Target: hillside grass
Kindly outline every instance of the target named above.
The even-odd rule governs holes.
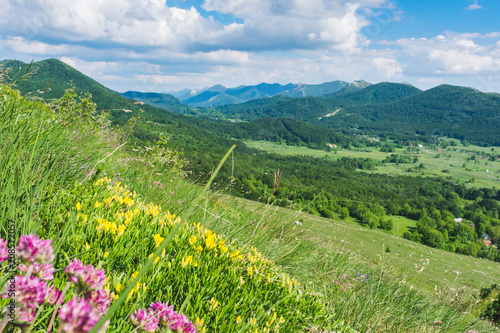
[[[312,332],[410,332],[465,331],[470,327],[482,332],[496,331],[486,323],[475,320],[462,324],[463,313],[471,310],[470,298],[448,300],[450,284],[436,297],[424,294],[411,285],[412,280],[396,271],[394,267],[411,261],[399,262],[391,256],[403,240],[351,224],[306,215],[298,216],[297,212],[226,196],[226,190],[214,184],[210,192],[204,193],[201,187],[183,179],[183,162],[174,151],[157,146],[137,151],[124,148],[127,134],[109,129],[104,118],[96,118],[93,105],[87,100],[79,101],[70,93],[54,104],[27,101],[8,88],[2,85],[0,105],[0,145],[4,153],[0,168],[2,205],[0,230],[3,239],[7,233],[7,220],[15,221],[17,236],[34,232],[44,239],[52,239],[56,256],[54,285],[61,289],[68,283],[63,271],[69,260],[75,258],[104,269],[108,278],[105,288],[114,296],[108,332],[134,331],[128,316],[136,309],[158,300],[169,303],[196,323],[199,332]],[[54,307],[47,304],[40,311],[31,328],[31,332],[45,332]],[[392,250],[388,255],[379,249],[386,239],[390,239]],[[414,243],[423,260],[426,248]],[[76,291],[70,287],[64,301],[68,301]],[[305,219],[302,227],[293,224],[299,217]],[[0,286],[7,282],[8,274],[0,277]],[[488,274],[489,282],[499,277]],[[3,308],[8,302],[2,298],[0,304]],[[445,252],[442,258],[456,256]],[[202,197],[201,202],[193,204],[194,199]],[[198,184],[205,184],[207,180],[203,177]]]
[[[418,162],[414,164],[403,164],[385,163],[377,166],[375,170],[364,170],[362,172],[399,175],[407,175],[419,177],[440,177],[477,187],[500,188],[500,161],[489,161],[483,154],[492,153],[491,148],[481,147],[473,145],[464,146],[457,141],[457,146],[450,146],[446,148],[430,148],[424,147],[420,148],[421,153],[408,155],[418,157]],[[249,147],[259,149],[267,152],[285,155],[304,155],[335,160],[343,157],[364,158],[370,158],[379,163],[391,154],[404,154],[407,148],[396,148],[394,153],[381,152],[376,148],[368,148],[352,150],[338,148],[337,152],[312,149],[301,146],[291,146],[265,141],[245,141]],[[414,168],[423,162],[424,168],[408,172],[408,168]],[[477,156],[476,161],[466,160],[473,155]],[[500,153],[500,147],[492,147],[496,152]],[[441,157],[436,158],[440,153]]]

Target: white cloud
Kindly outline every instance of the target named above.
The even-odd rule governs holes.
[[[484,35],[476,34],[464,34],[448,33],[444,36],[440,35],[430,39],[416,39],[412,38],[408,39],[401,39],[395,42],[388,42],[385,44],[393,44],[401,46],[404,53],[411,56],[411,61],[404,74],[413,75],[427,75],[431,74],[442,75],[449,75],[466,74],[471,75],[494,72],[500,72],[500,46],[497,42],[489,45],[482,45],[475,43],[474,39],[480,39],[489,38]]]
[[[7,2],[2,0],[2,14],[0,14],[0,29],[6,34],[28,38],[56,39],[68,42],[112,43],[127,47],[164,47],[171,50],[186,51],[202,51],[224,49],[247,50],[294,49],[310,49],[328,47],[335,49],[350,50],[357,47],[357,41],[360,30],[369,23],[366,17],[357,11],[361,8],[373,8],[391,4],[386,0],[206,0],[203,5],[206,10],[235,15],[243,20],[243,23],[233,23],[225,25],[210,18],[205,18],[193,7],[186,9],[167,6],[164,0],[115,0],[111,1],[93,0],[70,2],[59,0],[32,0]]]
[[[468,10],[475,10],[480,9],[483,7],[477,3],[477,0],[475,0],[473,4],[471,4],[465,8]]]

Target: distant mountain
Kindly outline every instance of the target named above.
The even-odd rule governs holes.
[[[68,65],[56,59],[49,59],[37,62],[31,65],[17,60],[5,60],[0,62],[0,69],[7,70],[8,82],[17,81],[14,87],[19,90],[25,95],[41,97],[47,99],[53,99],[62,97],[66,89],[73,83],[77,92],[92,94],[92,99],[97,105],[99,110],[105,109],[111,113],[113,122],[122,123],[128,120],[130,116],[138,114],[140,109],[145,111],[144,117],[151,119],[174,119],[180,116],[149,105],[159,104],[178,113],[197,115],[196,110],[179,102],[175,97],[167,94],[149,94],[134,92],[124,93],[130,96],[134,95],[134,101],[104,86]],[[20,79],[27,72],[28,68],[30,73],[27,77]],[[146,99],[150,98],[153,102],[146,103]],[[136,101],[147,104],[139,105]],[[131,110],[131,113],[123,110]]]
[[[420,92],[417,88],[405,84],[389,83],[385,82],[354,90],[341,94],[326,95],[319,97],[289,98],[281,95],[270,98],[254,100],[242,104],[226,105],[206,110],[207,115],[222,117],[230,119],[239,119],[247,121],[260,118],[271,117],[286,117],[298,119],[311,122],[315,122],[324,117],[329,117],[339,111],[338,110],[347,106],[364,105],[373,105],[381,103],[392,102],[396,101]]]
[[[299,83],[293,90],[282,93],[283,94],[290,97],[301,97],[318,96],[335,93],[343,89],[349,85],[346,81],[333,81],[331,82],[327,82],[320,84],[315,85],[313,84],[303,84]]]
[[[227,88],[221,85],[217,85],[199,90],[191,90],[187,89],[171,94],[179,99],[185,104],[190,106],[208,108],[229,104],[240,104],[251,100],[282,95],[293,97],[320,96],[337,92],[349,84],[343,81],[333,81],[315,85],[313,84],[294,84],[290,83],[285,85],[277,84],[261,83],[257,85],[245,86],[245,85],[232,88]]]
[[[119,93],[123,96],[127,98],[133,99],[137,101],[142,102],[156,106],[162,108],[167,108],[173,105],[180,105],[182,104],[180,100],[169,94],[159,93],[154,93],[148,92],[146,93],[134,91],[128,91],[124,93]]]
[[[500,145],[500,94],[483,93],[475,89],[448,85],[442,85],[394,102],[381,103],[377,105],[363,106],[350,106],[342,109],[337,116],[322,120],[323,126],[334,127],[351,127],[355,124],[360,129],[366,131],[389,131],[407,134],[416,134],[446,136],[483,144]]]
[[[332,92],[332,94],[338,94],[338,95],[342,94],[355,92],[360,90],[366,88],[372,84],[362,80],[358,80],[350,83],[341,89],[336,92]]]

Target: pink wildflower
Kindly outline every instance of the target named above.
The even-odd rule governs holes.
[[[59,314],[62,324],[62,331],[69,333],[85,333],[90,331],[95,325],[99,321],[99,316],[93,312],[91,304],[84,299],[80,299],[78,302],[76,297],[74,297],[60,309]]]
[[[98,289],[100,290],[95,290],[91,292],[86,293],[85,298],[91,303],[92,307],[96,313],[102,316],[106,313],[110,305],[111,301],[111,297],[109,293],[105,290],[103,289]]]
[[[342,279],[346,279],[346,274],[343,274],[342,277]]]
[[[52,286],[48,288],[47,293],[47,302],[52,305],[56,304],[62,294],[63,293],[54,286]]]
[[[177,329],[177,318],[178,314],[173,308],[173,306],[170,306],[166,303],[156,302],[158,303],[151,303],[149,311],[158,319],[158,325],[162,328],[166,328]]]
[[[19,270],[23,272],[28,272],[30,266],[33,266],[32,272],[32,276],[33,275],[40,277],[42,280],[46,281],[50,281],[54,278],[53,274],[54,270],[52,264],[48,263],[43,264],[43,265],[37,262],[34,262],[34,263],[28,266],[27,266],[23,264],[19,265]]]
[[[15,317],[14,326],[21,327],[25,326],[29,324],[34,320],[35,314],[35,310],[33,309],[28,309],[16,306],[14,309]]]
[[[47,293],[47,288],[46,283],[41,280],[37,277],[33,277],[29,278],[22,276],[15,276],[15,281],[13,287],[9,281],[5,285],[2,297],[5,298],[9,298],[9,290],[14,289],[15,293],[14,299],[20,307],[33,309],[44,302],[45,297]]]
[[[41,264],[48,262],[52,262],[54,259],[53,248],[50,244],[52,240],[40,240],[37,235],[33,234],[34,235],[25,235],[21,236],[18,246],[16,248],[16,255],[26,264],[37,262]]]
[[[7,247],[7,241],[4,241],[1,237],[0,239],[0,263],[1,263],[7,260],[9,256],[8,250]]]
[[[144,332],[154,332],[158,327],[158,320],[151,311],[148,311],[143,309],[139,309],[134,311],[130,318],[133,324],[137,326],[138,330]]]
[[[77,259],[73,259],[67,267],[66,266],[65,272],[69,275],[70,281],[76,284],[79,291],[90,291],[99,289],[103,288],[106,276],[103,269],[99,270],[95,269],[92,265],[84,265],[81,261]]]
[[[187,316],[183,314],[179,314],[177,318],[178,328],[178,332],[181,333],[197,333],[197,331],[195,325],[189,320]]]

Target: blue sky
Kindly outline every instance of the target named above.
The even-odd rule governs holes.
[[[443,83],[474,87],[482,91],[500,92],[500,7],[497,0],[253,0],[84,0],[75,2],[59,0],[0,0],[0,58],[30,61],[56,57],[111,88],[121,92],[129,90],[165,92],[188,88],[198,89],[220,83],[228,87],[264,82],[275,83],[319,83],[336,80],[352,81],[362,79],[375,83],[383,81],[408,82],[422,89],[427,89]]]

